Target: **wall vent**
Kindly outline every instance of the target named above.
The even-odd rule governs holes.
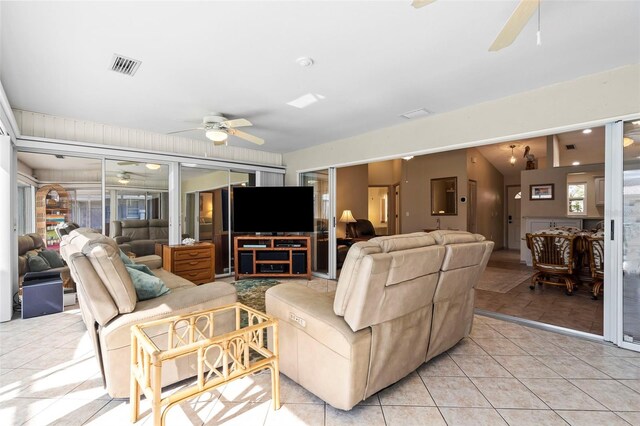
[[[114,54],[110,65],[110,69],[115,72],[130,76],[134,75],[138,69],[142,61],[140,61],[122,56],[123,55]]]
[[[575,150],[576,148],[577,147],[573,144],[569,144],[565,145],[566,149],[569,150]]]

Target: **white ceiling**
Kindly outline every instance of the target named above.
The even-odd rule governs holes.
[[[412,8],[409,0],[390,1],[136,2],[0,2],[0,79],[14,108],[165,133],[191,127],[209,112],[219,111],[231,118],[246,117],[255,124],[250,131],[268,141],[261,149],[273,152],[286,152],[404,122],[399,114],[423,107],[436,114],[640,61],[640,1],[569,1],[547,0],[542,1],[542,46],[535,46],[536,18],[532,19],[513,45],[497,53],[487,50],[518,1],[438,1],[421,9]],[[107,69],[114,52],[143,61],[135,77],[121,76]],[[302,110],[285,104],[309,92],[326,98]],[[311,56],[317,64],[310,68],[302,68],[294,62],[299,56]],[[233,136],[229,142],[237,146],[258,148]],[[184,136],[203,137],[195,131]]]

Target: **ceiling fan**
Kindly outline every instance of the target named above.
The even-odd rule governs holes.
[[[509,46],[513,43],[536,10],[539,10],[540,0],[521,0],[490,47],[488,51],[497,51]],[[415,8],[420,8],[429,5],[437,0],[413,0],[412,5]],[[538,45],[539,43],[539,30],[538,32]]]
[[[118,182],[125,185],[129,183],[131,180],[131,175],[142,176],[141,174],[124,171],[121,171],[116,174],[117,179],[118,177]]]
[[[219,113],[214,113],[211,115],[205,116],[200,127],[182,130],[168,133],[169,134],[174,134],[188,131],[199,130],[204,130],[206,137],[214,142],[214,145],[226,145],[229,134],[243,139],[258,145],[263,145],[265,140],[237,129],[239,127],[253,126],[251,122],[244,118],[229,120]]]

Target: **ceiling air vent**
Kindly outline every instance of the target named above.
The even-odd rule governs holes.
[[[136,60],[129,58],[116,54],[114,54],[110,65],[110,69],[115,72],[130,76],[134,75],[138,69],[141,63],[141,61]]]
[[[576,148],[577,147],[573,144],[569,144],[565,145],[566,149],[569,150],[575,150]]]
[[[424,108],[420,109],[414,110],[406,112],[402,114],[401,113],[401,117],[408,119],[420,118],[421,117],[427,116],[432,113]]]

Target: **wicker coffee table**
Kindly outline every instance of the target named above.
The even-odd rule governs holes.
[[[167,411],[179,402],[192,398],[218,386],[267,368],[271,370],[273,409],[280,409],[279,392],[278,330],[277,319],[239,303],[226,306],[131,326],[131,381],[130,398],[132,423],[139,419],[140,388],[152,404],[153,425],[164,425]],[[163,362],[185,356],[196,356],[197,378],[196,383],[161,399],[162,368]],[[235,316],[235,328],[223,334],[216,328],[216,324],[233,322]],[[267,330],[272,340],[272,350],[268,349],[265,336]],[[166,328],[162,343],[158,341],[158,331]]]

